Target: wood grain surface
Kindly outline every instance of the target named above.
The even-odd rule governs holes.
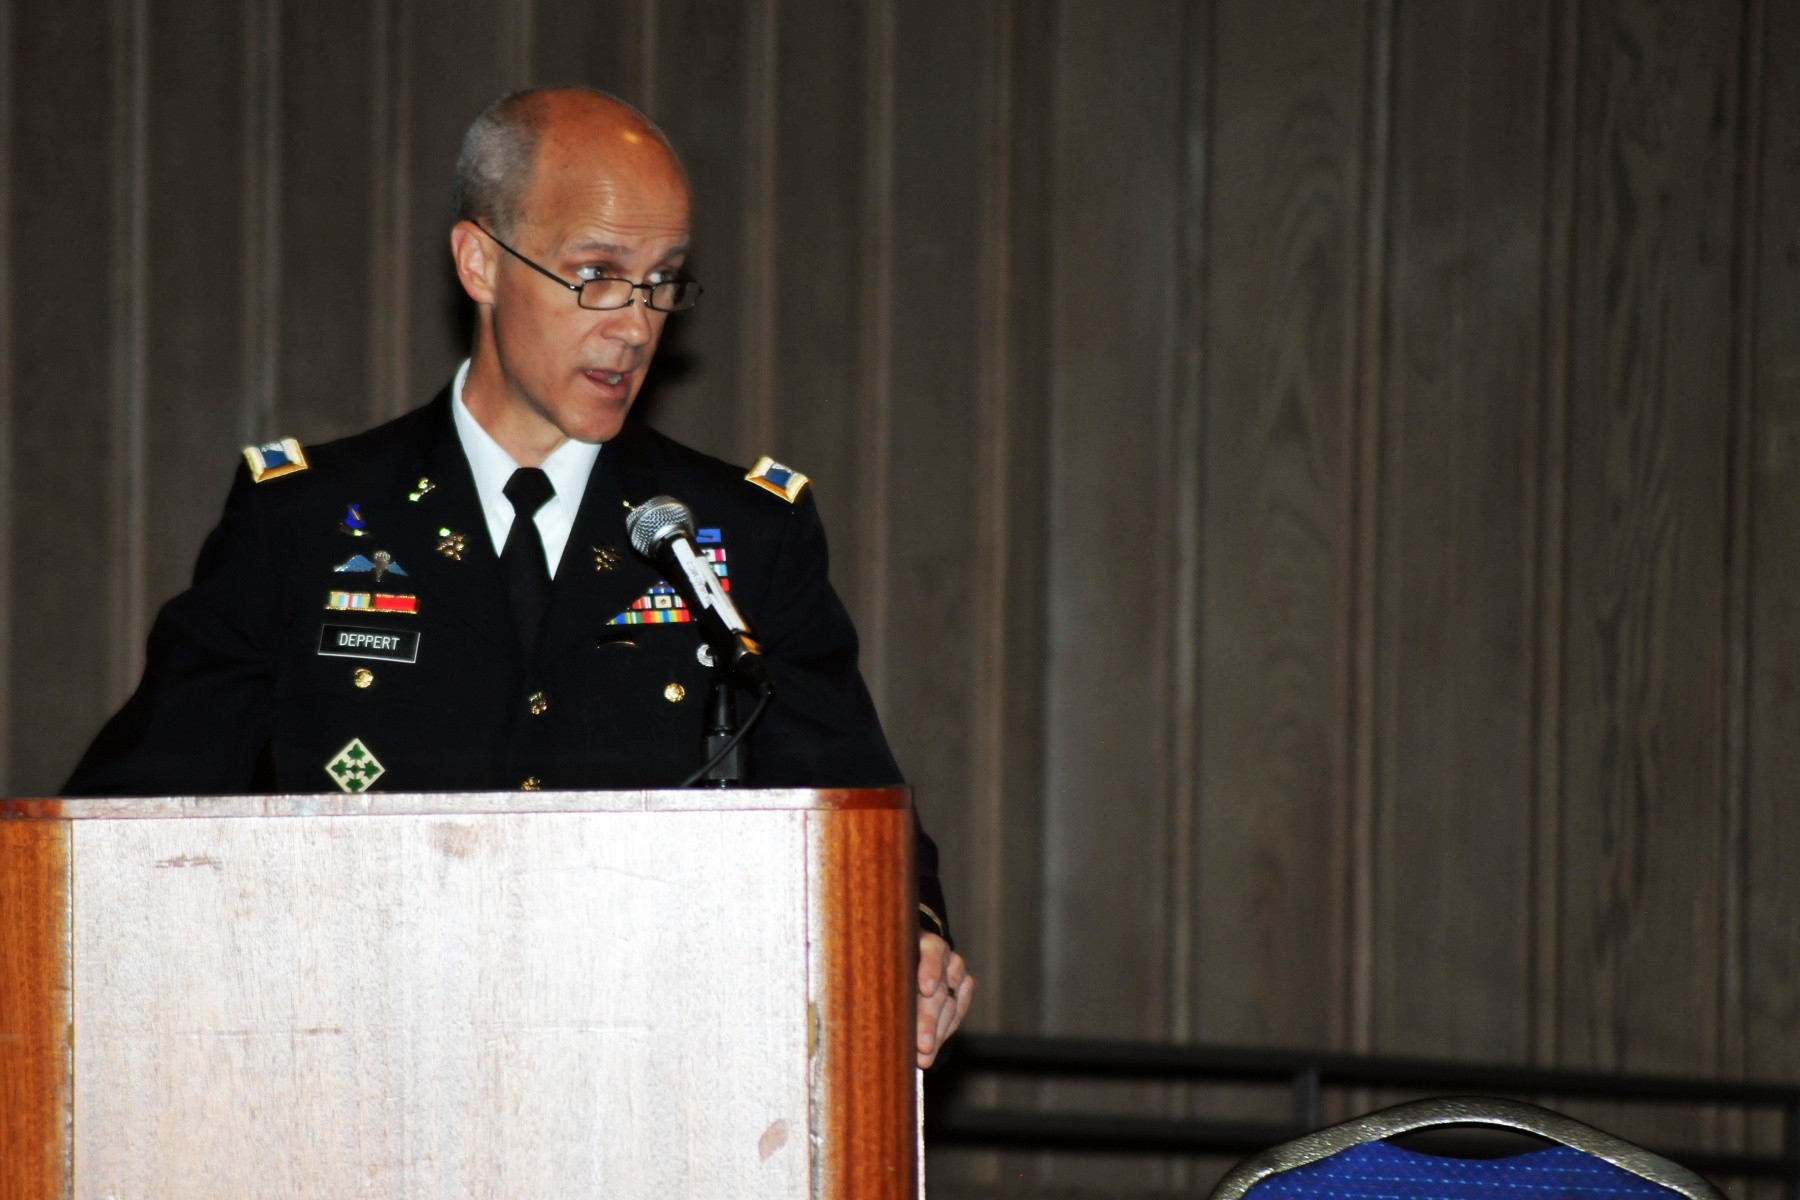
[[[1575,190],[1568,496],[1570,557],[1564,598],[1566,672],[1557,1008],[1560,1061],[1619,1069],[1714,1070],[1729,1063],[1724,999],[1732,959],[1735,864],[1725,757],[1732,402],[1735,190],[1739,167],[1741,10],[1709,14],[1621,0],[1584,11]],[[1601,1110],[1576,1110],[1597,1123],[1646,1141],[1704,1138],[1711,1130],[1685,1113],[1638,1120]]]
[[[66,937],[70,896],[67,827],[56,822],[0,822],[0,1200],[64,1200],[65,1169],[70,1149],[70,968]]]
[[[1793,553],[1794,530],[1800,529],[1800,208],[1790,202],[1800,191],[1800,12],[1787,5],[1771,7],[1763,59],[1767,79],[1764,148],[1755,177],[1764,224],[1753,259],[1756,341],[1748,385],[1751,389],[1755,452],[1749,482],[1752,489],[1750,714],[1746,848],[1747,881],[1746,1056],[1758,1073],[1787,1079],[1800,1074],[1800,934],[1800,871],[1800,811],[1793,799],[1800,771],[1800,639],[1791,638],[1800,610],[1800,557]]]
[[[1216,22],[1206,386],[1202,669],[1198,889],[1195,1032],[1203,1038],[1255,1043],[1344,1044],[1350,993],[1349,847],[1352,570],[1354,340],[1358,324],[1358,210],[1371,18],[1367,5],[1285,2],[1221,4]],[[1280,999],[1305,992],[1318,1001],[1295,1006]]]
[[[1530,1049],[1532,827],[1519,806],[1532,788],[1533,529],[1521,516],[1532,510],[1537,422],[1532,397],[1539,381],[1549,33],[1546,3],[1402,5],[1396,30],[1393,153],[1382,430],[1375,676],[1375,863],[1396,864],[1422,843],[1435,850],[1416,870],[1376,870],[1372,936],[1372,1046],[1391,1053],[1521,1057]],[[1464,392],[1520,398],[1516,404],[1460,404],[1445,399]],[[1491,154],[1460,154],[1469,144],[1490,147]]]
[[[818,1196],[862,1200],[909,1200],[917,1195],[914,1023],[918,951],[910,812],[818,812],[807,817],[808,858],[815,870],[809,881],[810,1012],[819,1040],[812,1078],[812,1127],[821,1137]]]
[[[1588,164],[1577,178],[1574,388],[1570,422],[1569,540],[1572,548],[1566,597],[1568,674],[1563,860],[1561,1045],[1564,1061],[1619,1068],[1692,1069],[1717,1062],[1724,895],[1721,745],[1729,404],[1722,401],[1731,373],[1731,261],[1738,110],[1720,98],[1736,95],[1739,16],[1624,1],[1590,8],[1582,35],[1584,93],[1577,132]]]
[[[1164,848],[1169,812],[1164,773],[1167,733],[1163,719],[1169,673],[1167,460],[1161,449],[1170,427],[1169,343],[1173,280],[1165,269],[1117,275],[1120,264],[1174,258],[1176,173],[1164,150],[1179,128],[1179,4],[1145,3],[1115,8],[1068,2],[1059,6],[1054,185],[1063,202],[1052,209],[1054,317],[1050,382],[1049,519],[1047,637],[1059,650],[1046,662],[1045,1023],[1053,1029],[1140,1036],[1166,1022],[1167,905]],[[1107,936],[1114,911],[1133,914],[1130,937]],[[1105,879],[1107,905],[1093,905],[1090,884]]]

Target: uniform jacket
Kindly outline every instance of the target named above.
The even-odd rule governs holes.
[[[96,738],[65,788],[66,793],[128,795],[330,791],[341,785],[328,768],[355,739],[380,766],[375,790],[428,791],[669,787],[701,763],[711,671],[701,660],[697,624],[611,624],[662,581],[658,570],[631,550],[623,519],[631,505],[664,493],[686,502],[701,530],[716,530],[730,591],[766,652],[776,697],[747,740],[750,786],[878,786],[902,781],[857,666],[855,629],[828,579],[825,536],[809,491],[794,502],[746,481],[744,473],[631,421],[597,458],[553,584],[540,649],[530,658],[518,645],[499,563],[452,420],[448,390],[426,406],[366,433],[305,450],[309,469],[257,482],[240,467],[220,522],[203,545],[191,587],[164,606],[152,627],[141,686]],[[920,900],[942,914],[934,845],[919,832]],[[336,568],[379,551],[397,568],[382,575]],[[415,612],[328,607],[328,603],[409,605]]]

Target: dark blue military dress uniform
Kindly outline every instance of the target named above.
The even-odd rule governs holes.
[[[553,584],[536,652],[524,651],[446,391],[430,404],[376,429],[316,448],[272,446],[237,475],[220,523],[203,544],[192,586],[163,607],[152,628],[141,686],[96,738],[64,789],[69,794],[133,795],[384,790],[451,791],[670,787],[700,764],[712,671],[702,660],[698,626],[654,615],[672,603],[657,569],[630,550],[624,520],[630,506],[664,493],[687,503],[768,659],[776,696],[747,741],[749,786],[883,786],[902,781],[857,667],[856,631],[827,577],[826,539],[811,495],[753,485],[743,472],[632,422],[599,453]],[[920,897],[926,926],[942,933],[935,846],[919,832]]]

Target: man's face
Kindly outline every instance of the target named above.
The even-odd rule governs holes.
[[[629,129],[594,133],[579,127],[560,134],[554,126],[544,132],[521,217],[504,238],[520,252],[569,282],[606,275],[642,282],[679,270],[685,260],[689,234],[689,197],[680,169],[646,133]],[[497,247],[491,302],[493,345],[509,422],[524,425],[546,422],[565,437],[589,443],[607,442],[619,432],[644,379],[668,316],[645,307],[641,290],[626,308],[598,311],[579,308],[575,293],[554,283]]]

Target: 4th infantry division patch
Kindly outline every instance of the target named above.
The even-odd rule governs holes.
[[[324,767],[341,791],[348,793],[361,793],[367,791],[386,770],[358,738],[354,738],[337,753]]]

